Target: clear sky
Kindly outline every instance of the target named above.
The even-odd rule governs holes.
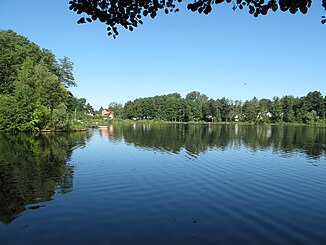
[[[78,87],[70,90],[78,97],[85,97],[97,110],[100,106],[107,107],[109,102],[117,102],[121,103],[141,97],[146,97],[177,92],[184,96],[189,92],[196,90],[214,99],[225,97],[232,99],[270,98],[285,95],[304,96],[310,91],[317,90],[326,95],[325,67],[326,51],[326,25],[320,24],[321,16],[325,15],[319,1],[313,1],[313,6],[306,15],[277,12],[255,18],[247,13],[247,10],[231,10],[232,5],[215,6],[209,15],[201,15],[187,11],[185,6],[181,6],[179,13],[166,15],[162,12],[156,19],[144,18],[144,24],[132,32],[121,30],[117,40],[107,36],[105,24],[95,23],[79,25],[75,22],[81,17],[68,9],[68,0],[0,0],[0,30],[10,29],[27,37],[42,48],[49,48],[59,59],[67,55],[74,63],[74,73]]]

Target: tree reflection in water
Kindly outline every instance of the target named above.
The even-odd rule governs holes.
[[[310,158],[318,158],[326,152],[326,128],[317,127],[295,126],[245,125],[229,124],[231,125],[213,125],[209,124],[203,125],[173,124],[169,125],[155,124],[135,124],[124,125],[109,125],[108,130],[111,134],[106,134],[111,140],[120,141],[123,139],[128,143],[140,147],[169,152],[174,153],[178,153],[184,149],[191,155],[197,155],[213,148],[224,150],[231,147],[238,147],[243,146],[253,151],[261,149],[271,149],[275,152],[290,154],[297,152],[305,153]]]
[[[74,167],[68,163],[72,153],[75,148],[84,146],[90,135],[85,133],[48,133],[36,135],[30,134],[16,134],[0,133],[0,221],[6,224],[10,223],[24,211],[29,204],[36,204],[29,207],[32,210],[43,206],[35,203],[50,201],[55,194],[62,194],[72,191],[73,185]]]
[[[326,128],[310,127],[273,126],[216,125],[150,124],[127,124],[125,125],[112,125],[98,131],[101,137],[105,137],[115,144],[124,143],[143,148],[178,154],[184,151],[192,158],[211,150],[222,150],[246,148],[253,151],[261,150],[272,151],[287,156],[291,155],[297,152],[306,154],[309,159],[317,159],[326,154]],[[57,194],[63,194],[73,190],[74,165],[68,164],[74,148],[85,146],[86,142],[94,131],[80,133],[59,133],[53,134],[49,133],[36,135],[30,134],[16,134],[0,133],[0,221],[6,224],[10,223],[27,208],[34,209],[41,207],[46,202],[51,200]]]

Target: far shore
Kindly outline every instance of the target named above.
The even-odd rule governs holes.
[[[322,124],[314,123],[316,124],[293,123],[289,123],[285,122],[279,123],[265,123],[261,124],[250,122],[212,122],[198,121],[180,122],[174,121],[152,120],[144,120],[112,119],[112,120],[100,123],[96,125],[96,121],[88,122],[83,128],[69,129],[44,129],[33,132],[38,133],[59,133],[84,132],[90,129],[97,129],[106,128],[112,125],[144,124],[163,125],[207,125],[237,125],[258,126],[283,126],[306,127],[326,127],[326,124]],[[23,132],[29,132],[27,131],[9,131],[1,129],[0,132],[16,132],[14,133]]]
[[[237,122],[233,121],[227,122],[215,122],[197,121],[193,121],[183,122],[175,121],[153,120],[140,120],[120,119],[111,119],[105,124],[101,123],[95,126],[88,126],[91,127],[97,128],[106,127],[111,124],[169,124],[190,125],[241,125],[274,126],[311,126],[326,127],[326,124],[320,123],[309,124],[299,123],[282,122],[276,123],[265,123],[243,122]]]

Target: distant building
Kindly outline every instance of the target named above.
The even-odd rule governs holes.
[[[103,118],[107,118],[112,119],[114,118],[114,112],[110,109],[103,109],[101,113]]]
[[[257,116],[258,119],[263,119],[264,116],[265,118],[265,116],[269,118],[271,118],[273,116],[271,112],[259,112]]]
[[[92,109],[88,109],[86,113],[86,115],[91,116],[95,116],[96,115],[95,111],[91,108]]]
[[[273,116],[271,112],[267,112],[266,115],[267,116],[270,118]]]

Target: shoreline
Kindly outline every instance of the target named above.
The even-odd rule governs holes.
[[[295,126],[322,127],[326,127],[326,124],[322,124],[316,123],[313,124],[295,123],[281,122],[283,123],[260,123],[262,124],[250,122],[213,122],[195,121],[183,122],[167,121],[163,121],[143,120],[119,120],[117,121],[113,120],[108,123],[108,125],[113,124],[170,124],[191,125],[245,125],[270,126]]]
[[[119,121],[112,120],[106,125],[90,125],[84,128],[78,129],[71,129],[67,130],[63,129],[52,130],[48,129],[44,129],[32,132],[33,131],[8,131],[4,129],[0,129],[0,132],[5,132],[18,133],[22,132],[39,133],[66,133],[81,132],[85,132],[91,129],[96,129],[107,128],[111,125],[121,125],[136,124],[169,125],[199,125],[203,126],[212,125],[233,125],[256,126],[281,126],[304,127],[326,127],[326,124],[317,124],[319,123],[314,124],[292,123],[267,123],[261,124],[246,122],[202,122],[204,121],[197,122],[193,121],[187,122],[161,121],[143,120],[117,120]]]

